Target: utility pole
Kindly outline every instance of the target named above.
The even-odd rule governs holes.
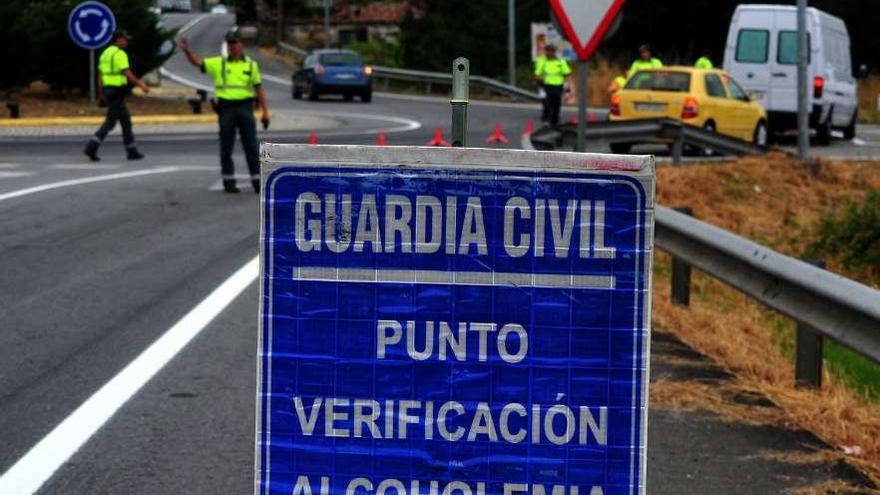
[[[331,0],[324,0],[323,4],[324,8],[324,24],[325,44],[325,48],[330,48],[330,12]]]
[[[516,20],[515,15],[515,0],[508,0],[508,61],[509,85],[516,86],[516,54],[515,31],[515,24]]]
[[[798,156],[801,161],[807,160],[809,156],[810,140],[808,113],[808,64],[809,52],[807,26],[807,0],[797,0],[797,9],[798,49],[798,64],[797,68],[798,86]]]

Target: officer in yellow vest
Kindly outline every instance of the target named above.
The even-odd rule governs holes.
[[[534,73],[535,79],[541,84],[546,93],[547,121],[550,125],[558,125],[564,85],[567,76],[571,74],[572,70],[567,61],[564,59],[557,57],[556,46],[548,44],[545,48],[546,58],[537,62]]]
[[[646,44],[644,44],[639,47],[640,58],[633,62],[627,74],[627,79],[631,78],[634,74],[640,70],[659,68],[663,68],[663,63],[657,58],[653,57],[650,46]]]
[[[268,127],[270,117],[258,63],[243,53],[243,47],[238,29],[234,28],[226,34],[228,57],[216,56],[203,58],[189,49],[187,38],[180,39],[179,45],[189,61],[211,77],[214,81],[220,134],[220,149],[221,171],[225,193],[239,193],[236,183],[232,155],[237,129],[241,139],[254,191],[259,193],[260,187],[259,146],[255,121],[253,112],[255,99],[259,104],[264,128]]]
[[[99,76],[98,81],[99,94],[107,106],[106,119],[85,147],[84,153],[93,161],[99,161],[98,150],[102,142],[115,126],[117,121],[121,124],[123,135],[123,140],[129,160],[140,160],[145,156],[138,151],[135,142],[135,138],[132,129],[131,117],[125,102],[129,83],[142,89],[145,93],[149,93],[149,87],[133,74],[130,68],[128,55],[125,51],[131,36],[124,30],[119,30],[114,33],[114,42],[101,53],[98,63]]]

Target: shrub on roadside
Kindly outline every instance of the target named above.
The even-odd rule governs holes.
[[[401,52],[399,44],[387,41],[372,41],[370,42],[358,42],[350,44],[345,47],[358,53],[362,56],[367,64],[378,65],[390,67],[401,67]]]
[[[861,203],[852,202],[848,204],[845,211],[840,216],[832,215],[826,216],[822,221],[819,228],[819,239],[809,248],[808,257],[825,256],[837,259],[847,270],[865,270],[872,280],[880,279],[880,190],[875,190],[868,193]]]

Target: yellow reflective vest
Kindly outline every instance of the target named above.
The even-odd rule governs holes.
[[[572,73],[572,69],[566,60],[561,58],[557,58],[551,59],[547,58],[541,59],[539,58],[536,62],[534,74],[536,77],[541,78],[544,84],[550,86],[560,86],[564,85],[565,77]]]
[[[203,60],[203,71],[213,79],[215,87],[215,94],[219,99],[228,100],[243,100],[255,97],[255,87],[262,83],[260,70],[258,64],[251,57],[244,56],[238,60],[233,60],[219,56],[208,57]]]
[[[634,61],[629,70],[627,74],[627,78],[631,78],[633,74],[634,74],[640,70],[662,68],[663,64],[659,59],[655,58],[651,58],[650,60],[646,60],[638,59]]]
[[[127,79],[123,72],[130,68],[129,59],[125,51],[117,45],[111,45],[102,52],[99,58],[98,69],[100,73],[103,86],[108,87],[120,87],[127,85]]]

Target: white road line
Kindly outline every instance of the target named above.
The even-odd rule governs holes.
[[[239,181],[249,182],[251,178],[249,174],[235,174],[234,177],[237,183]],[[211,191],[219,191],[223,190],[223,180],[218,180],[208,189]]]
[[[121,173],[102,175],[78,179],[56,182],[5,193],[0,194],[0,201],[6,200],[29,195],[45,191],[97,182],[108,181],[155,174],[175,172],[180,170],[176,167],[159,167],[161,168],[139,170]]]
[[[111,164],[81,163],[70,163],[68,164],[57,164],[52,167],[54,168],[64,170],[98,170],[117,169],[122,166],[118,164]]]
[[[281,85],[290,86],[292,85],[292,81],[279,77],[268,74],[262,74],[262,78]]]
[[[858,138],[853,138],[851,141],[853,145],[858,146],[865,146],[867,142],[862,139]]]
[[[35,175],[35,172],[17,171],[0,171],[0,179],[9,178],[15,178],[31,176]]]
[[[5,169],[16,168],[20,165],[16,163],[0,163],[0,169]]]
[[[26,495],[33,494],[65,463],[134,395],[249,286],[257,279],[259,268],[259,257],[248,262],[226,280],[143,352],[67,417],[0,477],[0,493]]]

